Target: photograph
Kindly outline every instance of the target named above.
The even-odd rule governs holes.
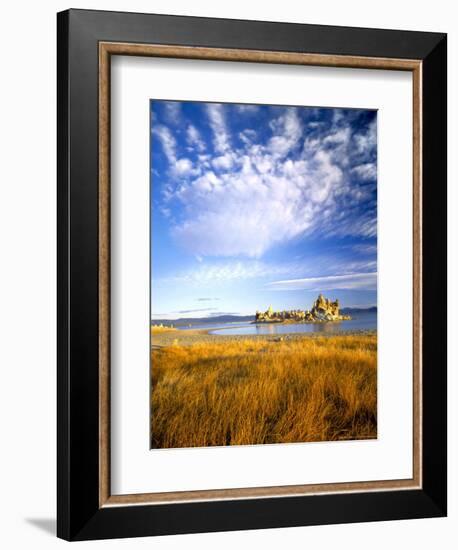
[[[370,109],[150,100],[150,173],[151,449],[377,439],[377,111]]]
[[[57,390],[49,445],[42,445],[43,417],[32,431],[30,411],[45,411],[29,398],[23,409],[24,424],[13,435],[30,448],[30,434],[39,434],[39,449],[49,448],[32,472],[42,486],[32,493],[29,510],[6,520],[20,527],[19,547],[30,546],[35,531],[55,529],[58,539],[69,541],[111,540],[114,546],[125,539],[189,540],[188,546],[245,544],[250,536],[269,548],[301,536],[319,547],[325,530],[331,543],[341,545],[343,528],[353,549],[373,540],[380,549],[403,540],[421,547],[457,538],[450,515],[447,458],[456,443],[448,437],[453,419],[447,399],[447,273],[447,247],[458,250],[447,238],[447,211],[447,86],[456,76],[458,64],[447,65],[448,55],[457,53],[458,40],[451,45],[441,10],[406,9],[397,3],[380,14],[333,3],[333,8],[304,14],[282,6],[259,20],[259,10],[217,12],[209,7],[135,12],[61,8],[51,29],[46,12],[22,20],[54,47],[47,78],[34,78],[45,65],[21,63],[22,42],[11,60],[20,78],[10,80],[21,103],[35,81],[37,112],[58,124],[37,123],[30,128],[56,132],[55,159],[44,150],[53,139],[33,139],[32,162],[12,161],[11,182],[17,181],[17,166],[58,177],[51,212],[43,201],[48,178],[31,177],[31,194],[16,184],[25,213],[8,224],[24,234],[23,246],[14,246],[13,274],[22,288],[9,291],[18,320],[32,305],[27,290],[46,258],[30,240],[37,239],[34,217],[48,224],[55,237],[37,236],[57,249],[55,270],[43,280],[53,295],[53,324],[54,344]],[[47,337],[32,330],[32,344],[24,347],[23,329],[11,347],[13,366],[30,347],[33,357]],[[24,388],[52,407],[46,380],[33,361],[27,361],[43,384],[28,383]],[[53,505],[36,514],[35,495]],[[5,496],[17,501],[17,482]],[[14,136],[24,131],[13,115]],[[38,88],[46,81],[54,88],[52,94]],[[22,467],[26,487],[35,483]],[[36,168],[51,159],[50,171]],[[10,392],[14,411],[18,392]]]

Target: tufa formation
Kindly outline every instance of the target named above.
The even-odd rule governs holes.
[[[311,310],[301,310],[273,311],[271,305],[265,313],[257,311],[255,317],[255,323],[293,322],[300,322],[309,323],[335,321],[351,320],[351,317],[347,315],[340,315],[338,300],[332,301],[320,294],[314,303]]]

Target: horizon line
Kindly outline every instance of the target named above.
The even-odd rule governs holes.
[[[228,313],[223,312],[214,315],[197,317],[189,315],[190,316],[186,316],[171,318],[167,318],[168,315],[173,315],[170,313],[156,314],[155,317],[151,317],[150,321],[166,320],[169,321],[178,321],[182,319],[194,319],[199,320],[216,318],[224,316],[229,317],[240,317],[255,316],[255,313]],[[378,308],[377,304],[371,304],[373,305],[361,306],[355,305],[345,306],[341,308],[341,310],[350,309],[356,309],[363,310],[367,309]]]

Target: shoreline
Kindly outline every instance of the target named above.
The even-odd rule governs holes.
[[[313,338],[333,337],[359,335],[370,335],[377,334],[377,329],[369,329],[353,330],[334,332],[320,332],[273,334],[226,335],[211,334],[211,331],[218,329],[209,328],[207,329],[184,329],[186,330],[175,329],[151,334],[151,349],[155,350],[171,346],[188,346],[201,343],[224,343],[230,341],[238,341],[263,340],[277,342],[294,341]]]
[[[272,324],[279,324],[283,325],[294,324],[303,324],[307,325],[314,324],[335,323],[339,323],[352,320],[352,318],[348,316],[348,317],[336,319],[318,319],[312,320],[306,321],[308,320],[287,319],[283,319],[275,320],[277,319],[268,320],[264,320],[252,321],[251,324],[259,325]]]

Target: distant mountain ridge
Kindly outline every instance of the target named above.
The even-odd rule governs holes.
[[[255,317],[254,315],[241,316],[235,315],[222,315],[218,316],[214,315],[216,316],[197,318],[180,318],[172,320],[168,319],[155,319],[151,320],[151,324],[159,324],[168,325],[172,324],[176,326],[192,324],[223,323],[234,322],[253,321]]]
[[[363,308],[353,308],[349,307],[340,309],[341,313],[350,314],[372,313],[377,313],[377,306],[371,306],[373,307]]]
[[[235,315],[214,315],[216,316],[197,318],[178,318],[173,320],[167,319],[155,319],[151,320],[151,324],[157,325],[162,324],[166,326],[173,324],[175,326],[216,323],[245,322],[255,320],[255,315],[247,315],[243,316]],[[342,308],[340,313],[351,315],[369,313],[377,313],[377,306],[366,308]]]

